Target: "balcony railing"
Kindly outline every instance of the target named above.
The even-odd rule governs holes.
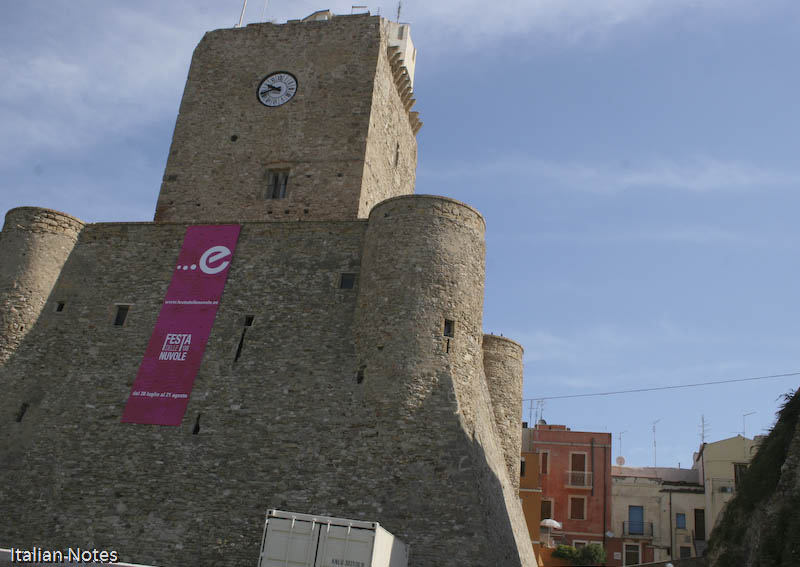
[[[587,488],[592,486],[592,473],[585,471],[565,471],[565,481],[567,486],[572,487],[576,487]]]
[[[639,522],[623,522],[623,534],[627,537],[631,536],[648,537],[653,537],[653,523],[651,522],[637,521]]]

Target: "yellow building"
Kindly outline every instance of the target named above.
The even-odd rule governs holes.
[[[698,536],[703,535],[705,542],[708,538],[711,532],[719,520],[725,506],[733,497],[739,482],[740,476],[747,467],[751,459],[754,455],[761,440],[761,435],[752,440],[737,434],[737,436],[711,443],[703,443],[694,455],[693,469],[698,471],[705,490],[705,506],[704,517],[695,517],[695,530]]]

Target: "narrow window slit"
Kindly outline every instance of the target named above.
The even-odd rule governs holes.
[[[18,423],[22,421],[24,415],[29,407],[29,403],[22,403],[18,412],[14,420]]]
[[[356,275],[355,273],[342,273],[340,278],[340,282],[339,289],[353,289],[355,285]]]
[[[57,303],[55,311],[57,312],[61,312],[63,311],[65,306],[65,302],[61,301],[57,302]]]
[[[196,419],[192,432],[193,435],[197,435],[199,433],[200,429],[200,421],[201,413],[198,413]]]
[[[236,352],[234,362],[238,362],[241,355],[242,351],[247,330],[250,327],[252,327],[255,316],[249,315],[245,317],[242,331]]]
[[[443,335],[447,337],[454,337],[454,329],[455,323],[453,320],[445,319],[444,322],[444,326]]]
[[[361,366],[357,372],[356,377],[356,382],[359,384],[363,383],[364,378],[365,376],[365,372],[366,366]]]
[[[130,309],[130,305],[117,305],[117,310],[116,315],[114,321],[114,326],[123,326],[125,322]]]

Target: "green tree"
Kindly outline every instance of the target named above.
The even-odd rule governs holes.
[[[565,559],[575,566],[592,566],[605,564],[605,552],[602,546],[597,544],[590,544],[578,549],[569,545],[559,545],[553,553],[553,556]]]
[[[604,564],[606,559],[605,552],[602,546],[598,544],[590,544],[579,550],[578,557],[579,565],[600,565]]]

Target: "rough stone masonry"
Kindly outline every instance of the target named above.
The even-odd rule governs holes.
[[[121,560],[172,566],[256,564],[266,508],[377,521],[411,546],[411,565],[422,567],[477,565],[510,567],[535,565],[518,495],[523,350],[514,341],[482,334],[485,263],[484,219],[473,208],[448,198],[413,194],[419,119],[414,111],[406,65],[395,40],[409,29],[374,16],[360,15],[220,30],[206,34],[194,53],[153,223],[85,223],[61,212],[25,207],[9,211],[0,238],[0,536],[0,547],[57,549],[75,547],[116,550]],[[233,223],[242,225],[228,279],[182,424],[177,427],[121,423],[121,417],[168,286],[187,225]],[[292,73],[298,85],[294,99],[273,109],[260,103],[255,93],[265,76],[277,71]],[[271,190],[278,171],[287,180],[284,195]]]

